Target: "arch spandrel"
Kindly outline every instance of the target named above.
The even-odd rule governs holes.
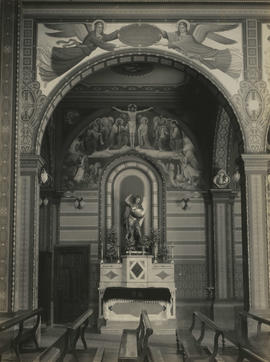
[[[25,153],[33,152],[39,154],[41,142],[46,125],[57,105],[74,86],[91,74],[111,66],[131,62],[138,62],[155,63],[179,69],[184,69],[193,76],[208,80],[221,92],[232,108],[237,117],[240,127],[243,131],[241,116],[232,97],[238,91],[239,83],[242,79],[243,61],[240,56],[240,63],[232,69],[222,63],[229,51],[230,57],[234,57],[232,50],[237,50],[240,54],[242,50],[242,23],[229,21],[219,22],[208,22],[204,20],[185,20],[189,27],[188,34],[190,38],[184,52],[180,51],[177,28],[182,20],[171,22],[149,22],[135,23],[115,22],[105,23],[104,34],[111,34],[119,29],[118,40],[113,37],[104,45],[115,46],[125,46],[125,49],[102,49],[98,47],[94,50],[78,58],[80,61],[74,63],[66,56],[64,71],[58,69],[56,63],[52,73],[46,73],[45,69],[47,65],[40,68],[41,61],[49,57],[41,45],[45,42],[48,49],[57,51],[66,52],[66,50],[59,50],[61,46],[65,47],[77,45],[73,37],[58,37],[59,30],[54,29],[55,23],[51,21],[47,27],[42,23],[37,24],[38,33],[37,40],[37,60],[36,69],[32,68],[36,76],[35,85],[39,82],[40,88],[35,90],[37,96],[36,105],[35,122],[28,128],[28,122],[24,122],[21,129],[22,141],[21,150]],[[219,55],[212,65],[204,57],[203,51],[209,49]],[[216,40],[208,39],[209,26],[211,31],[228,39],[226,45]],[[199,43],[194,54],[189,52],[194,39]],[[139,31],[144,36],[141,43],[134,39],[134,30],[137,36]],[[83,34],[79,35],[87,46],[87,31]],[[70,24],[81,28],[86,24],[78,22]],[[31,86],[31,82],[24,82],[25,90]],[[27,55],[23,55],[21,60],[29,62],[30,58],[24,59]],[[29,28],[29,20],[25,21],[25,28]],[[59,73],[56,78],[51,74],[55,71]],[[87,24],[91,27],[92,31],[95,22]],[[57,23],[60,27],[68,23]],[[50,37],[50,33],[57,34]],[[75,44],[66,44],[73,41]],[[43,73],[39,70],[43,68]]]

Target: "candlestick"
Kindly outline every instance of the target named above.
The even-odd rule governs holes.
[[[117,263],[120,263],[120,246],[118,243],[117,250]]]
[[[171,259],[172,257],[171,263],[174,263],[174,245],[171,245]]]
[[[102,265],[104,261],[103,260],[103,256],[104,258],[103,253],[103,242],[101,242],[101,263]]]
[[[158,252],[157,243],[155,243],[154,246],[154,263],[157,263],[157,256]]]

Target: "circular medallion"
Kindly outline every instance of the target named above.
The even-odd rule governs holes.
[[[161,36],[161,31],[158,27],[148,24],[135,23],[137,24],[132,24],[122,27],[119,32],[119,40],[123,43],[130,46],[137,47],[145,47],[150,46],[157,42],[161,39],[162,35]]]

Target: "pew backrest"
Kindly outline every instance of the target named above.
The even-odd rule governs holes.
[[[93,309],[88,309],[88,310],[78,317],[74,322],[67,325],[67,329],[69,337],[69,352],[72,353],[76,360],[77,357],[76,354],[76,345],[79,338],[81,338],[81,340],[83,344],[85,351],[87,348],[87,344],[85,338],[85,331],[93,314]]]
[[[69,337],[69,333],[67,329],[52,345],[47,348],[35,358],[33,362],[54,362],[63,361],[64,358],[68,350]]]
[[[148,341],[149,337],[153,334],[153,331],[147,312],[143,309],[140,315],[140,320],[139,325],[137,329],[137,346],[138,354],[141,355],[146,355],[147,353],[148,345]]]
[[[270,318],[268,319],[264,317],[248,312],[240,312],[239,314],[241,318],[246,320],[251,319],[257,322],[257,336],[259,337],[261,333],[261,328],[263,324],[270,326]]]
[[[219,328],[215,323],[215,322],[210,319],[205,315],[202,313],[198,311],[194,311],[192,315],[192,323],[190,329],[189,328],[191,335],[195,327],[196,323],[197,320],[200,324],[200,334],[198,338],[196,338],[198,344],[201,345],[202,342],[205,336],[205,334],[206,328],[212,331],[214,334],[213,350],[211,351],[211,355],[210,360],[214,360],[218,352],[219,344],[219,340],[221,337],[222,341],[222,348],[224,348],[224,335],[222,329]]]
[[[0,344],[0,360],[3,353],[11,348],[13,348],[15,352],[18,359],[20,360],[20,345],[26,342],[32,340],[34,343],[37,350],[39,348],[36,336],[38,327],[39,327],[41,320],[41,316],[42,308],[39,308],[32,311],[23,311],[19,312],[16,316],[5,321],[0,324],[0,341],[3,341]],[[12,329],[15,329],[18,325],[18,330],[12,333]],[[29,321],[32,324],[25,326],[26,322],[28,324]],[[32,323],[33,318],[35,323]]]

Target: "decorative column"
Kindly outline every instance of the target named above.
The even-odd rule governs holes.
[[[17,186],[16,182],[17,168],[17,148],[15,104],[16,94],[16,70],[15,66],[16,62],[17,30],[17,14],[19,9],[19,5],[16,0],[0,0],[0,78],[1,82],[0,91],[0,313],[10,313],[14,311],[14,261],[16,226],[16,200]]]
[[[246,178],[246,187],[247,237],[247,245],[245,245],[244,255],[247,255],[248,282],[249,300],[249,309],[254,311],[270,309],[269,290],[269,268],[267,232],[267,181],[267,172],[270,159],[270,154],[243,154],[244,166]]]
[[[37,307],[38,297],[38,277],[39,223],[39,215],[40,191],[39,180],[40,170],[43,164],[43,161],[39,156],[23,154],[21,158],[21,167],[20,188],[19,192],[20,196],[20,203],[19,207],[20,213],[18,219],[20,232],[18,237],[16,255],[16,299],[17,309],[29,309]]]
[[[234,297],[234,270],[233,229],[233,204],[235,193],[230,189],[211,189],[212,199],[212,210],[213,232],[213,248],[215,264],[214,267],[214,283],[215,291],[214,320],[225,327],[233,327],[234,313],[234,305],[232,301]]]
[[[215,267],[215,294],[216,300],[223,300],[234,297],[233,270],[233,216],[232,212],[235,193],[230,189],[212,189],[213,213],[214,239],[214,253],[216,262]]]

